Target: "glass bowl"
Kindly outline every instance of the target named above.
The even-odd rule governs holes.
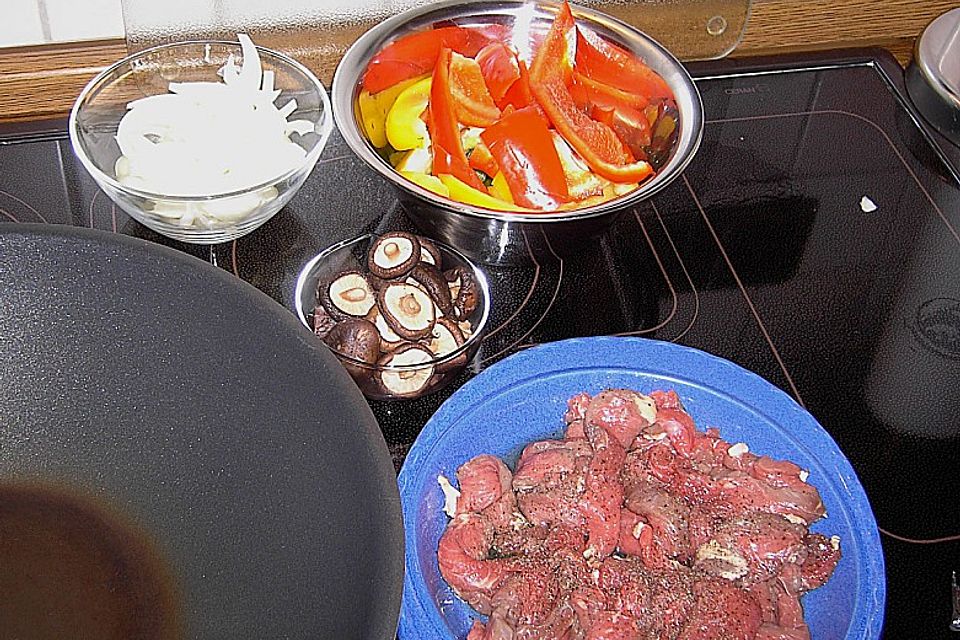
[[[304,121],[301,131],[289,134],[289,140],[303,149],[302,156],[279,165],[276,174],[261,166],[253,174],[254,184],[238,181],[225,190],[196,179],[190,187],[166,193],[154,191],[117,174],[124,166],[117,138],[118,126],[133,100],[169,93],[170,83],[221,82],[222,70],[232,57],[238,65],[244,61],[240,43],[213,41],[193,41],[161,45],[135,53],[104,70],[83,89],[72,109],[69,120],[69,134],[74,152],[91,176],[112,201],[139,222],[165,236],[189,243],[214,244],[229,241],[251,232],[275,215],[295,194],[315,166],[333,128],[330,103],[324,86],[309,69],[286,55],[257,46],[265,86],[272,75],[273,88],[280,92],[273,105],[282,108],[293,98],[296,107],[287,117],[289,121]],[[225,158],[241,157],[249,152],[248,167],[262,161],[262,148],[243,139],[250,131],[236,130],[234,139],[224,140]],[[152,133],[141,136],[150,141]]]
[[[432,351],[431,342],[437,338],[437,325],[425,336],[407,339],[394,335],[384,329],[385,322],[376,319],[384,303],[380,291],[385,285],[404,283],[422,288],[414,283],[408,272],[389,279],[372,278],[377,300],[372,309],[362,315],[379,330],[378,351],[376,356],[359,359],[339,350],[329,335],[335,320],[326,316],[321,292],[343,274],[360,273],[370,277],[369,258],[373,244],[388,235],[367,234],[331,246],[310,260],[301,271],[296,284],[294,303],[296,313],[302,323],[325,341],[353,378],[366,397],[377,400],[395,400],[416,398],[439,390],[455,379],[476,355],[486,329],[490,305],[489,287],[484,273],[464,255],[451,247],[417,236],[418,240],[428,242],[435,248],[440,260],[440,271],[446,274],[458,270],[469,274],[475,286],[475,307],[455,319],[464,341],[455,349],[408,364],[397,364],[390,361],[393,354],[399,353],[413,345]],[[438,310],[437,315],[444,318],[438,325],[455,316],[445,316]]]
[[[485,264],[512,264],[526,262],[531,250],[545,255],[582,245],[583,241],[605,231],[618,215],[662,190],[682,173],[700,145],[703,126],[702,103],[697,89],[685,68],[669,51],[643,32],[595,9],[571,6],[577,25],[633,53],[660,75],[674,92],[679,119],[675,140],[657,174],[626,195],[604,202],[572,210],[530,213],[497,211],[445,198],[406,179],[371,144],[360,125],[358,103],[363,75],[371,59],[385,46],[403,36],[439,25],[475,26],[497,24],[509,28],[509,39],[520,52],[532,35],[534,40],[548,31],[560,4],[543,0],[447,0],[419,6],[385,20],[361,36],[345,54],[336,71],[332,87],[332,104],[337,126],[355,155],[394,186],[401,202],[411,219],[429,236],[439,238]]]

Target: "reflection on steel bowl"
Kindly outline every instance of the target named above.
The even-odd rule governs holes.
[[[394,185],[407,212],[422,229],[486,263],[510,263],[525,259],[529,248],[561,251],[605,229],[621,212],[662,189],[685,168],[699,145],[703,126],[700,96],[685,69],[668,51],[636,29],[592,9],[542,2],[453,0],[417,8],[394,17],[369,30],[349,50],[338,67],[333,84],[333,112],[339,127],[352,151]]]
[[[308,262],[298,278],[294,305],[301,321],[328,345],[367,397],[382,400],[415,398],[439,390],[453,380],[477,354],[489,313],[489,290],[484,274],[458,251],[414,234],[394,232],[377,236],[368,234],[330,247]]]

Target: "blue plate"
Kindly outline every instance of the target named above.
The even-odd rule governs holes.
[[[829,583],[803,597],[806,620],[814,639],[872,639],[880,636],[885,602],[884,562],[876,523],[865,493],[848,460],[818,422],[789,396],[760,377],[728,361],[691,348],[637,338],[596,337],[550,343],[513,355],[478,375],[450,397],[426,425],[409,452],[399,478],[405,526],[406,572],[399,629],[401,640],[463,639],[477,614],[455,596],[439,574],[435,549],[448,520],[442,511],[443,496],[436,479],[440,473],[453,480],[457,467],[477,454],[490,453],[503,458],[512,465],[525,443],[562,434],[567,399],[581,390],[593,394],[605,388],[632,388],[646,393],[656,389],[675,389],[700,429],[716,425],[726,441],[747,443],[753,452],[791,460],[811,472],[808,481],[817,487],[829,514],[812,529],[841,538],[843,557]]]

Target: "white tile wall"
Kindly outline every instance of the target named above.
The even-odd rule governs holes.
[[[3,0],[6,11],[0,23],[0,47],[95,39],[123,37],[124,31],[120,0]]]
[[[120,0],[37,0],[45,3],[52,41],[66,41],[118,37],[122,37],[124,32]]]
[[[39,10],[38,0],[4,0],[4,17],[0,21],[0,46],[13,46],[40,43],[44,41],[44,33]]]

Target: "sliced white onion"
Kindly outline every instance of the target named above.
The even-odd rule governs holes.
[[[224,82],[192,82],[170,83],[169,92],[129,102],[127,112],[119,123],[116,139],[122,155],[115,164],[115,173],[120,183],[142,190],[173,196],[208,196],[247,189],[271,181],[301,165],[307,151],[289,139],[291,134],[305,135],[315,130],[314,124],[306,120],[286,120],[299,107],[293,98],[279,109],[274,103],[281,91],[274,89],[275,73],[264,71],[256,48],[248,36],[239,33],[243,61],[239,69],[232,54],[219,73]],[[189,206],[174,202],[157,203],[154,208],[157,215],[177,220],[180,226],[207,227],[240,220],[277,196],[277,189],[270,187],[258,192]]]

